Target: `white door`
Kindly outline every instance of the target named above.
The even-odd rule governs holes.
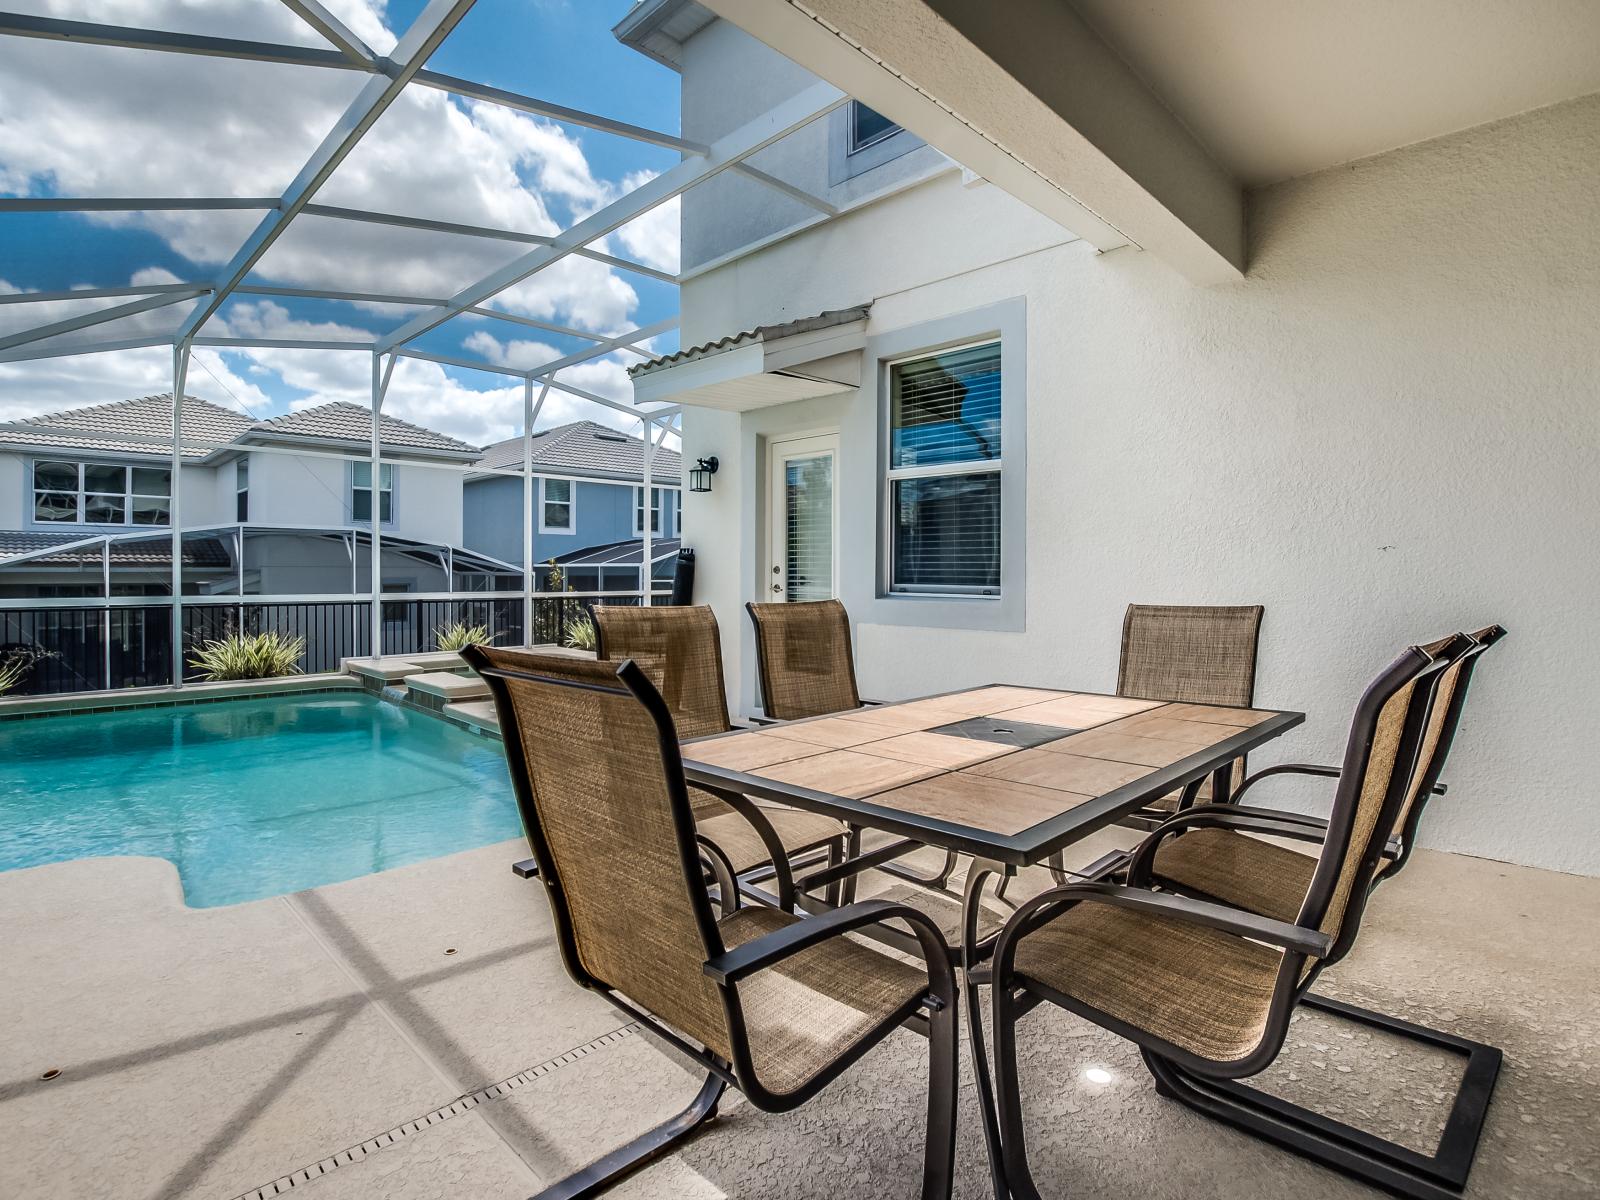
[[[836,597],[837,529],[836,470],[838,439],[836,433],[772,442],[769,449],[770,510],[772,519],[769,541],[771,556],[763,600],[806,601]]]

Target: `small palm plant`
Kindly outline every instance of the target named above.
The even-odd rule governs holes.
[[[292,637],[274,630],[254,635],[230,632],[220,639],[202,643],[190,661],[205,681],[225,681],[279,677],[301,673],[297,662],[307,649],[304,637]]]
[[[491,635],[485,625],[470,625],[463,621],[447,623],[438,627],[433,631],[439,651],[457,651],[474,644],[492,645],[498,635]]]
[[[569,648],[592,651],[597,647],[596,631],[592,620],[587,614],[567,619],[563,632],[563,642]]]
[[[38,651],[24,648],[13,650],[0,656],[0,696],[4,695],[20,685],[36,662],[42,659],[56,657],[54,652]]]

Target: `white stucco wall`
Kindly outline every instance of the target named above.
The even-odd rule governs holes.
[[[892,698],[992,680],[1111,689],[1121,620],[1127,602],[1265,604],[1257,698],[1262,704],[1307,711],[1308,721],[1255,760],[1337,761],[1350,712],[1362,686],[1404,644],[1498,620],[1511,636],[1483,660],[1447,777],[1452,791],[1431,808],[1424,844],[1517,862],[1600,875],[1600,815],[1588,727],[1600,712],[1600,654],[1591,635],[1600,602],[1600,97],[1591,97],[1276,186],[1251,197],[1251,271],[1242,283],[1199,289],[1132,248],[1098,257],[996,190],[943,179],[693,280],[683,289],[684,343],[872,297],[871,333],[883,333],[1020,297],[1027,303],[1027,629],[1017,635],[859,623],[857,662],[864,693]],[[764,559],[762,436],[776,429],[871,428],[868,398],[739,415],[685,412],[685,455],[722,458],[713,494],[685,494],[686,543],[700,547],[697,592],[721,617],[731,687],[746,710],[756,699],[742,603],[755,595]],[[844,530],[871,528],[876,447],[871,436],[844,439],[840,487]],[[870,535],[844,535],[840,583],[847,598],[875,589]]]
[[[255,524],[336,527],[350,524],[350,462],[338,459],[279,453],[254,453],[250,460],[250,521]],[[397,461],[394,472],[393,524],[384,526],[384,531],[421,541],[458,545],[462,543],[463,476],[462,472]],[[223,470],[232,489],[232,467]]]

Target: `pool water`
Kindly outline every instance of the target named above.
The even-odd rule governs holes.
[[[165,857],[178,868],[187,902],[198,907],[223,905],[305,889],[516,837],[521,829],[500,744],[439,719],[358,693],[324,693],[0,722],[0,870],[93,856],[140,855]]]

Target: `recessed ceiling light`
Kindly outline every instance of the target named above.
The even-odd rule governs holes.
[[[1089,1082],[1097,1084],[1109,1084],[1112,1080],[1111,1072],[1099,1067],[1091,1067],[1084,1072],[1084,1076]]]

